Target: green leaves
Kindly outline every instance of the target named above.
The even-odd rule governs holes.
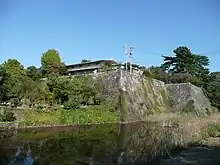
[[[150,68],[144,70],[143,75],[146,75],[144,76],[160,80],[166,83],[168,82],[168,73],[165,72],[164,68],[160,67],[156,67],[153,66],[149,67]]]
[[[20,98],[21,88],[20,88],[22,81],[21,81],[23,76],[25,76],[26,72],[24,69],[24,68],[17,60],[13,59],[10,59],[2,65],[3,73],[4,73],[3,80],[3,85],[2,83],[3,90],[5,94],[6,99],[9,100],[13,98]]]
[[[190,82],[197,86],[202,87],[206,95],[210,100],[213,106],[214,106],[220,109],[220,87],[219,89],[220,83],[220,72],[210,73],[208,68],[205,68],[210,64],[209,59],[207,56],[197,55],[192,53],[189,48],[185,47],[179,47],[174,50],[175,55],[174,57],[164,56],[163,55],[164,60],[164,64],[162,64],[162,68],[166,69],[167,72],[172,74],[172,75],[169,79],[170,82],[175,83]]]
[[[31,79],[35,81],[36,80],[38,80],[42,77],[41,70],[36,68],[35,66],[31,66],[27,67],[27,76],[31,78]]]
[[[42,54],[41,61],[42,67],[46,72],[47,74],[54,73],[58,73],[62,75],[66,73],[67,71],[67,70],[64,63],[61,62],[60,56],[58,52],[54,49],[49,49],[48,51]]]
[[[220,72],[214,72],[209,75],[209,80],[207,84],[206,84],[204,88],[205,90],[206,95],[209,97],[211,102],[213,106],[218,107],[216,108],[220,109],[220,87],[219,89],[220,85]]]
[[[175,55],[174,57],[167,56],[163,56],[164,60],[164,64],[162,64],[162,68],[173,74],[176,73],[185,73],[189,74],[193,76],[199,76],[199,75],[208,73],[208,69],[204,68],[209,65],[209,61],[208,57],[199,55],[196,55],[191,52],[189,48],[185,47],[179,47],[172,51],[176,54]]]

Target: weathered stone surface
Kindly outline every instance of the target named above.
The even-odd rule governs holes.
[[[199,88],[189,83],[183,83],[179,84],[167,84],[166,86],[168,94],[170,105],[171,108],[176,112],[180,111],[191,112],[195,113],[198,115],[203,115],[209,113],[211,113],[213,110],[209,101],[205,96],[201,88]]]
[[[195,113],[198,115],[204,114],[211,113],[213,109],[209,101],[205,96],[200,88],[188,83],[176,84],[165,84],[161,81],[149,78],[147,78],[135,73],[131,74],[129,72],[118,70],[97,75],[94,77],[101,86],[102,92],[106,97],[105,99],[113,106],[118,107],[119,111],[120,121],[126,122],[144,120],[150,115],[165,112],[184,112],[182,111]]]
[[[124,117],[124,121],[128,121],[145,120],[147,116],[157,113],[165,112],[165,111],[169,109],[167,91],[166,93],[165,85],[163,82],[156,80],[148,78],[144,78],[138,75],[127,73],[129,72],[122,72],[120,80],[121,84],[121,89],[123,89],[124,95],[123,99],[126,104],[121,107],[125,109],[126,113]]]

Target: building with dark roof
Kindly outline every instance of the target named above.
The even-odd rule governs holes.
[[[113,60],[96,60],[98,61],[93,61],[81,63],[74,64],[68,65],[66,66],[68,71],[68,75],[76,75],[87,74],[94,73],[96,71],[100,71],[101,68],[103,64],[107,64],[105,63],[112,64],[116,64],[118,63]]]

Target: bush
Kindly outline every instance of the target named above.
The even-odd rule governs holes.
[[[9,112],[5,111],[1,114],[0,115],[0,121],[5,122],[11,122],[16,120],[16,117],[15,117],[13,112]]]
[[[74,109],[79,107],[77,103],[74,101],[72,100],[70,100],[68,101],[63,104],[63,108],[67,110]]]
[[[16,108],[19,104],[19,99],[17,98],[14,98],[10,99],[10,101],[11,107]]]
[[[117,123],[118,121],[118,117],[117,112],[114,112],[112,108],[107,106],[99,105],[97,106],[90,106],[83,108],[75,109],[71,109],[67,110],[59,109],[56,111],[42,112],[38,112],[33,110],[27,111],[23,114],[23,119],[21,123],[19,123],[19,127],[34,126],[50,125],[69,124],[85,124],[106,123]]]
[[[216,124],[211,124],[206,127],[204,129],[203,127],[202,134],[204,138],[211,137],[218,137],[220,134],[220,125]]]
[[[144,70],[143,73],[143,75],[147,77],[154,78],[153,74],[148,70]]]
[[[177,73],[179,74],[175,74],[169,78],[169,81],[172,83],[185,83],[190,82],[191,78],[191,75],[184,73]]]

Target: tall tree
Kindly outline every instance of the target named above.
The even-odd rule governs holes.
[[[163,62],[162,67],[163,68],[173,75],[177,74],[180,75],[182,74],[192,76],[195,81],[192,82],[196,82],[196,85],[202,86],[204,81],[206,83],[209,72],[210,71],[206,68],[209,64],[209,60],[208,57],[199,55],[193,54],[189,48],[185,47],[178,47],[173,51],[175,55],[176,56],[163,56],[164,60],[164,64]]]
[[[59,52],[54,49],[51,49],[42,54],[41,61],[42,67],[46,72],[47,74],[54,73],[58,73],[63,72],[63,68],[65,67],[64,63],[62,63],[60,57]]]
[[[168,56],[163,56],[164,60],[164,64],[161,66],[165,69],[172,73],[185,73],[189,74],[193,76],[199,76],[200,74],[209,71],[204,67],[207,67],[209,65],[209,61],[208,57],[204,56],[198,55],[193,54],[189,48],[181,46],[177,48],[173,51],[175,55],[174,57]]]
[[[69,72],[67,72],[67,68],[65,64],[62,62],[61,61],[59,68],[59,74],[61,75],[65,75]]]
[[[150,68],[144,70],[143,74],[144,74],[149,77],[160,80],[166,83],[168,82],[168,73],[160,67],[156,67],[153,66],[149,67]]]
[[[20,63],[20,62],[14,59],[10,59],[2,65],[3,70],[4,74],[3,79],[3,84],[2,86],[5,93],[6,99],[8,100],[14,98],[20,98],[21,90],[20,85],[21,87],[22,80],[21,82],[23,75],[24,77],[26,73],[24,68]]]
[[[212,72],[209,76],[209,82],[205,85],[204,90],[206,94],[210,100],[213,106],[217,107],[220,111],[220,87],[219,89],[220,85],[220,72]]]
[[[31,79],[35,81],[36,80],[40,78],[41,76],[41,71],[34,66],[30,66],[28,67],[27,68],[27,76],[31,78]]]
[[[0,65],[0,102],[2,102],[4,97],[3,85],[3,81],[4,75],[3,67],[4,66]]]

